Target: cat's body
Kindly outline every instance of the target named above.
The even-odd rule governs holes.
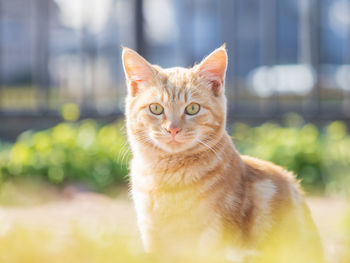
[[[131,162],[131,190],[137,214],[138,223],[146,251],[167,253],[173,255],[213,255],[225,258],[233,251],[235,259],[247,256],[250,252],[262,262],[278,262],[288,254],[293,254],[299,262],[321,262],[321,251],[318,236],[298,184],[292,174],[273,164],[253,158],[239,155],[225,129],[226,115],[226,100],[223,89],[227,60],[225,48],[220,48],[215,51],[200,64],[191,69],[175,68],[165,70],[149,64],[132,50],[124,49],[123,60],[129,88],[126,111],[128,136],[134,156]],[[311,243],[307,253],[297,253]]]

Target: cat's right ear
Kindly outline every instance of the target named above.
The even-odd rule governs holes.
[[[155,71],[153,67],[141,56],[138,53],[131,49],[124,47],[122,54],[122,58],[123,66],[126,78],[128,83],[129,93],[132,97],[136,95],[141,85],[149,82],[154,79]]]

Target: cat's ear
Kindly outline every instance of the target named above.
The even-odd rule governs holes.
[[[126,78],[128,82],[129,90],[131,96],[135,96],[139,89],[140,84],[144,84],[153,80],[155,75],[155,71],[153,67],[141,56],[138,53],[131,49],[124,47],[122,54],[122,58],[123,66]]]
[[[215,50],[209,55],[205,58],[202,61],[198,66],[198,74],[209,82],[213,91],[214,95],[219,96],[223,93],[225,77],[228,59],[226,49],[224,45],[219,48]]]

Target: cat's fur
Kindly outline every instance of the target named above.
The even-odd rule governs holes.
[[[123,63],[127,81],[128,93],[126,100],[126,118],[128,138],[133,152],[133,158],[131,162],[131,190],[143,243],[147,251],[182,255],[187,254],[208,256],[212,255],[238,259],[250,255],[259,258],[259,262],[288,262],[282,260],[291,256],[294,262],[321,262],[321,252],[319,238],[297,182],[293,174],[269,162],[239,154],[225,129],[226,115],[226,98],[224,94],[224,82],[227,63],[227,54],[224,46],[214,51],[199,64],[189,69],[179,67],[166,69],[150,64],[133,50],[127,48],[123,48]],[[184,113],[185,107],[193,101],[201,106],[199,113],[191,116]],[[159,115],[152,114],[148,106],[154,102],[164,106],[164,112]],[[174,128],[180,130],[176,135],[169,133]]]

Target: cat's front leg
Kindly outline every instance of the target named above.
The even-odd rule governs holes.
[[[210,254],[217,253],[220,247],[222,240],[223,235],[222,234],[223,228],[219,218],[215,218],[211,220],[212,224],[210,226],[206,226],[205,228],[200,235],[198,242],[198,246],[197,249],[198,255],[202,256]]]
[[[152,227],[148,225],[143,222],[138,222],[139,227],[141,234],[141,240],[143,244],[144,249],[146,253],[152,253],[156,251],[159,246],[159,242],[157,237],[155,235]]]
[[[141,239],[144,248],[147,253],[154,252],[156,245],[156,238],[154,235],[154,225],[152,222],[151,212],[152,208],[152,201],[150,197],[146,192],[139,189],[134,182],[132,185],[132,191],[131,191],[137,218],[137,224],[141,235]],[[132,178],[137,177],[134,174]]]
[[[240,241],[240,235],[239,231],[232,233],[232,230],[225,230],[220,221],[220,219],[216,220],[212,219],[213,224],[207,227],[202,233],[199,239],[198,248],[198,256],[208,259],[208,257],[211,259],[215,259],[214,262],[231,262],[238,263],[249,262],[250,259],[255,258],[258,254],[257,250],[249,249],[243,247]],[[226,240],[225,237],[228,234],[224,231],[230,232],[230,240]]]

